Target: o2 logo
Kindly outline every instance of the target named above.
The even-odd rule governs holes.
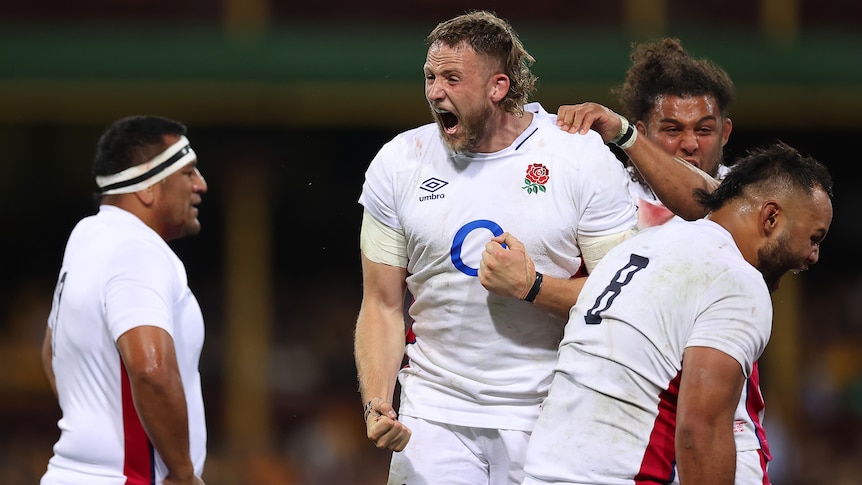
[[[488,220],[477,220],[466,224],[459,229],[455,235],[453,241],[450,251],[450,258],[455,267],[460,271],[465,274],[472,277],[478,276],[478,268],[474,268],[467,265],[462,258],[462,246],[469,234],[478,229],[485,229],[490,231],[494,236],[498,236],[504,233],[503,229],[495,222]]]

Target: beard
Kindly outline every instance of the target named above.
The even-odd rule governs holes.
[[[720,144],[716,156],[715,161],[709,172],[709,175],[714,178],[718,178],[718,171],[723,162],[723,148]]]
[[[718,178],[718,174],[719,168],[722,165],[723,161],[723,150],[719,150],[719,152],[717,156],[717,160],[714,165],[711,169],[709,175],[714,178]]]
[[[788,271],[801,266],[800,262],[793,257],[790,249],[789,236],[785,231],[778,236],[774,242],[762,248],[758,252],[758,262],[757,269],[761,272],[770,292],[773,292],[778,289],[780,278]]]
[[[445,124],[441,115],[432,109],[432,113],[440,131],[442,139],[446,146],[451,150],[457,152],[473,152],[479,145],[482,139],[486,134],[489,121],[493,115],[494,111],[493,106],[486,105],[472,114],[463,114],[457,118],[457,133],[453,135],[446,132]]]

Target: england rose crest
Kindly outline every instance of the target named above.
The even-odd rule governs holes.
[[[546,192],[545,184],[549,181],[549,169],[542,164],[538,163],[535,163],[528,166],[526,171],[525,182],[526,185],[521,188],[527,190],[528,194],[531,193]]]

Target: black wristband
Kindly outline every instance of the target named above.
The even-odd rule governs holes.
[[[537,271],[536,272],[535,281],[527,294],[523,300],[532,303],[535,299],[539,292],[541,288],[543,279],[543,274]]]

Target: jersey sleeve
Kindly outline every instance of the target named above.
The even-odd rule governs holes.
[[[155,326],[163,329],[173,336],[173,302],[178,298],[179,286],[177,271],[168,254],[151,244],[142,241],[125,246],[124,250],[112,257],[111,265],[112,271],[106,283],[104,298],[106,321],[113,339],[117,340],[126,331],[139,326]]]
[[[395,199],[395,165],[403,156],[402,141],[397,137],[383,146],[371,162],[365,174],[365,179],[360,197],[359,202],[375,219],[392,228],[398,230],[402,229],[397,214]]]
[[[579,175],[580,189],[583,198],[582,203],[584,208],[578,227],[578,234],[582,236],[605,236],[625,232],[637,226],[637,209],[628,187],[629,176],[622,164],[601,140],[598,134],[591,132],[587,136],[588,145],[580,155],[586,158],[582,163],[583,169]]]
[[[729,270],[717,276],[702,296],[702,301],[711,302],[697,317],[686,347],[697,346],[713,348],[729,355],[739,362],[746,378],[750,377],[755,362],[765,349],[771,334],[772,322],[772,305],[770,296],[761,276],[753,272],[737,270]]]

